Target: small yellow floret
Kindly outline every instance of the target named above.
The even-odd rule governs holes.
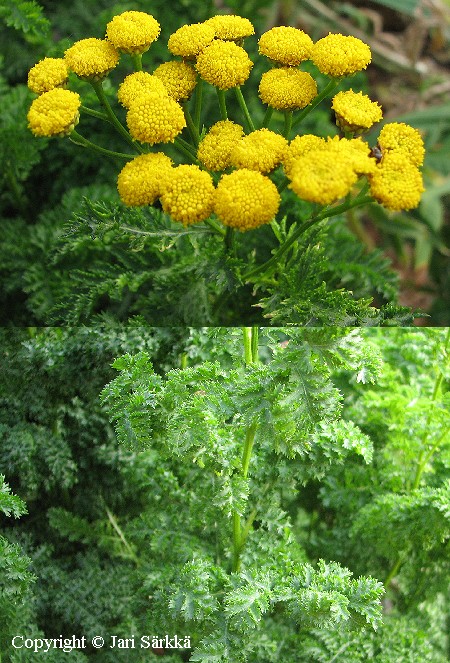
[[[259,40],[259,52],[275,62],[290,66],[295,66],[306,60],[310,57],[313,45],[312,39],[303,31],[293,27],[283,26],[279,26],[271,29],[263,34]]]
[[[165,97],[153,94],[146,94],[144,93],[132,102],[128,111],[126,119],[131,135],[137,140],[141,142],[150,144],[172,142],[179,134],[186,125],[185,117],[182,109],[180,105],[168,96]]]
[[[205,23],[196,23],[182,26],[174,33],[170,37],[168,43],[168,48],[171,53],[185,58],[194,59],[212,42],[215,36],[215,32],[213,28]]]
[[[173,61],[160,64],[153,73],[163,84],[169,96],[178,101],[183,101],[189,99],[197,83],[197,75],[193,66],[186,62],[178,61]]]
[[[388,123],[382,129],[378,141],[379,145],[384,153],[392,151],[400,151],[408,156],[411,163],[416,166],[422,165],[424,160],[425,150],[422,138],[418,130],[404,123]]]
[[[198,158],[205,167],[211,171],[223,171],[231,165],[231,153],[237,141],[239,141],[244,132],[243,127],[229,120],[223,120],[214,124],[202,140],[198,148]]]
[[[288,67],[281,67],[272,69],[262,75],[259,87],[259,95],[262,101],[275,109],[284,110],[293,110],[305,108],[314,98],[317,94],[317,87],[316,83],[309,73],[301,71],[297,69]]]
[[[385,207],[393,211],[408,210],[417,207],[424,189],[422,176],[418,168],[411,162],[407,153],[402,151],[393,151],[385,154],[381,162],[377,164],[375,171],[369,178],[371,195]]]
[[[322,204],[329,204],[343,197],[349,193],[353,185],[357,180],[357,175],[345,155],[340,155],[338,151],[332,152],[326,149],[313,150],[313,149],[297,159],[290,170],[291,188],[301,199]]]
[[[78,122],[79,118],[79,110],[81,103],[80,97],[77,93],[61,88],[55,88],[42,94],[36,99],[32,103],[27,115],[28,125],[32,132],[38,136],[61,136],[70,134]]]
[[[361,92],[356,93],[351,90],[340,92],[333,97],[332,103],[332,107],[335,112],[337,124],[341,130],[356,133],[361,133],[368,130],[374,123],[379,122],[382,118],[382,110],[378,103],[371,101],[369,97]]]
[[[348,76],[358,71],[364,70],[371,61],[371,52],[369,46],[359,39],[352,36],[345,36],[341,34],[336,34],[330,33],[315,43],[312,50],[311,59],[321,72],[333,77],[339,77]]]
[[[257,227],[272,220],[278,211],[280,200],[280,196],[274,183],[266,176],[258,172],[246,169],[239,169],[230,174],[223,175],[216,190],[214,208],[215,213],[224,224],[238,229],[242,231],[246,231]]]
[[[134,11],[126,11],[121,14],[116,16],[107,24],[106,33],[107,39],[119,50],[129,54],[141,54],[147,51],[152,43],[157,39],[160,33],[160,25],[153,16],[144,12]]]
[[[152,153],[138,156],[126,164],[118,175],[117,186],[120,197],[125,204],[129,206],[135,206],[152,205],[161,195],[164,188],[170,179],[172,168],[172,160],[163,153]]]
[[[250,170],[255,170],[263,173],[267,173],[273,170],[281,163],[288,145],[286,139],[279,134],[265,128],[254,131],[237,142],[231,154],[231,164],[237,168],[246,168]]]
[[[340,160],[344,157],[357,175],[367,175],[374,171],[376,163],[370,155],[371,150],[368,144],[360,138],[348,139],[335,136],[332,138],[328,137],[324,147],[330,154],[330,159],[333,160],[332,152],[338,152]]]
[[[204,49],[197,59],[196,68],[202,78],[212,85],[224,90],[241,85],[246,81],[250,73],[253,64],[244,49],[231,41],[225,41],[216,39]]]
[[[212,213],[215,188],[211,176],[205,171],[194,165],[181,165],[172,170],[171,176],[164,188],[161,198],[163,208],[173,219],[186,225],[202,221],[209,217]]]
[[[69,68],[82,79],[93,80],[100,80],[106,76],[119,62],[119,53],[111,43],[105,40],[101,40],[96,38],[86,38],[75,43],[70,48],[65,51],[65,60]]]
[[[37,94],[41,94],[57,87],[64,87],[68,79],[68,69],[65,60],[61,58],[45,58],[31,68],[28,74],[28,88]]]
[[[225,40],[240,40],[246,37],[254,34],[255,30],[251,22],[246,18],[234,15],[217,15],[204,22],[215,30],[215,35],[218,39]]]
[[[324,138],[311,134],[306,134],[304,135],[299,135],[294,138],[289,145],[284,155],[283,162],[283,166],[286,174],[289,176],[292,166],[299,157],[314,149],[321,149],[327,144]]]
[[[165,87],[159,78],[146,72],[139,71],[128,75],[120,85],[118,89],[118,100],[124,107],[129,108],[132,102],[144,93],[150,93],[164,97],[168,95]]]

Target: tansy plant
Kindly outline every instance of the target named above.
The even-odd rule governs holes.
[[[355,37],[331,33],[315,42],[299,28],[279,26],[266,31],[258,40],[259,52],[269,66],[258,82],[258,97],[264,108],[252,115],[241,88],[248,81],[254,64],[242,44],[255,33],[250,20],[234,15],[217,15],[201,23],[182,26],[168,38],[168,49],[173,58],[157,66],[143,67],[143,56],[160,34],[160,26],[153,16],[139,11],[127,11],[107,23],[105,39],[89,38],[80,40],[67,49],[63,58],[44,58],[29,71],[29,87],[38,95],[28,113],[29,128],[36,136],[68,136],[72,142],[124,161],[116,182],[120,198],[129,207],[160,207],[175,222],[172,236],[212,234],[224,242],[226,259],[236,281],[265,288],[294,252],[300,238],[323,221],[376,201],[392,211],[415,209],[424,190],[420,168],[424,158],[423,140],[417,130],[403,123],[385,123],[372,149],[362,135],[383,118],[380,105],[361,92],[351,90],[336,92],[341,80],[365,69],[371,61],[370,47]],[[76,128],[81,112],[113,125],[132,153],[114,152],[87,139]],[[326,137],[304,132],[304,122],[309,114],[334,93],[331,104],[340,134]],[[250,251],[243,263],[238,264],[239,244],[246,241],[242,233],[268,224],[273,231],[271,255],[256,255],[256,250]],[[117,90],[117,104],[126,110],[125,124],[118,118],[123,111],[113,108],[102,84],[122,59],[136,70],[124,76]],[[93,87],[103,110],[96,110],[84,105],[79,94],[66,88],[69,70]],[[217,97],[217,121],[205,127],[205,100],[213,88]],[[294,193],[301,202],[304,215],[286,224],[286,205]],[[320,79],[328,80],[319,91],[316,79],[301,67],[311,60]],[[237,102],[229,114],[230,96]]]

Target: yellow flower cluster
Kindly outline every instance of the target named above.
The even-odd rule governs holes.
[[[65,60],[61,58],[48,58],[46,57],[31,68],[28,74],[28,85],[29,89],[37,94],[41,94],[57,87],[65,87],[68,80],[68,69]]]
[[[371,101],[369,97],[361,92],[356,93],[352,90],[340,92],[334,96],[332,102],[332,107],[335,112],[336,122],[340,129],[354,133],[362,133],[368,130],[374,123],[379,122],[382,118],[382,110],[378,103]]]
[[[255,228],[271,221],[275,216],[278,210],[280,202],[280,196],[273,182],[266,176],[256,171],[245,169],[240,169],[228,174],[223,175],[218,185],[215,193],[214,210],[219,219],[226,225],[244,231]]]
[[[231,164],[237,168],[244,168],[261,172],[262,173],[268,173],[276,168],[282,162],[288,144],[285,138],[279,134],[265,128],[254,131],[237,142],[231,153]]]
[[[43,93],[36,99],[32,103],[27,116],[29,129],[37,136],[44,136],[48,137],[69,135],[78,122],[81,102],[80,96],[76,93],[62,88],[55,88]]]
[[[108,41],[95,38],[88,38],[76,42],[68,49],[65,52],[65,60],[68,67],[78,76],[83,79],[92,80],[100,80],[106,76],[111,70],[115,68],[119,61],[119,54],[115,47]]]
[[[262,75],[259,87],[259,95],[262,101],[273,108],[287,111],[305,108],[317,94],[317,87],[316,83],[310,74],[291,67],[281,67],[272,69]]]
[[[424,144],[420,133],[414,128],[404,123],[389,123],[384,125],[379,135],[378,143],[383,152],[398,151],[405,153],[413,165],[418,166],[423,164],[425,152]]]
[[[311,134],[297,135],[291,142],[286,150],[283,161],[283,166],[286,174],[290,177],[290,171],[297,159],[311,150],[323,148],[326,143],[324,138]]]
[[[161,199],[162,207],[173,219],[186,225],[202,221],[212,214],[215,189],[211,176],[206,172],[194,165],[181,165],[172,170],[170,180],[165,184]]]
[[[246,37],[254,34],[254,28],[252,24],[248,19],[234,15],[217,15],[205,21],[205,24],[213,28],[215,33],[215,37],[222,40],[240,41]]]
[[[151,205],[161,196],[162,192],[170,179],[172,168],[172,160],[163,153],[152,153],[137,156],[131,161],[127,163],[118,175],[117,186],[119,194],[123,202],[129,206],[136,206]]]
[[[125,77],[118,89],[118,100],[124,107],[129,108],[134,100],[145,93],[149,93],[161,96],[167,96],[166,88],[159,78],[146,72],[138,71]]]
[[[116,49],[132,55],[144,53],[158,37],[160,33],[160,26],[153,16],[144,12],[134,11],[127,11],[115,16],[107,25],[106,32],[107,39],[113,44]]]
[[[243,84],[247,79],[253,64],[244,49],[233,42],[216,39],[202,51],[198,57],[196,63],[196,68],[200,75],[204,80],[222,90],[226,90]]]
[[[170,37],[168,43],[168,48],[171,53],[188,59],[194,59],[212,42],[215,37],[215,33],[214,28],[206,23],[199,23],[197,24],[191,24],[182,26],[174,33]]]
[[[128,127],[133,138],[141,142],[150,144],[172,142],[181,132],[186,125],[186,121],[182,109],[179,104],[169,97],[151,93],[144,93],[133,100],[127,113],[126,120]]]
[[[231,154],[236,142],[240,140],[244,132],[243,127],[229,120],[224,120],[214,124],[199,144],[197,156],[201,163],[210,171],[221,171],[231,166]]]
[[[306,60],[310,57],[313,46],[313,41],[307,34],[297,28],[281,26],[272,28],[261,36],[259,40],[259,52],[267,57],[274,62],[289,66],[295,66]]]
[[[371,61],[371,52],[369,46],[359,39],[352,36],[345,36],[341,34],[335,34],[331,33],[316,42],[312,48],[311,59],[321,72],[333,77],[338,77],[348,76],[366,68]]]
[[[190,97],[197,83],[197,75],[193,66],[186,62],[180,61],[172,61],[160,64],[154,71],[152,75],[159,79],[163,84],[166,90],[168,95],[177,101],[185,101]]]

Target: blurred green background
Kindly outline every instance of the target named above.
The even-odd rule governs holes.
[[[374,60],[368,70],[344,84],[363,90],[383,105],[385,121],[404,121],[421,130],[428,150],[424,170],[426,190],[419,208],[408,213],[389,213],[376,204],[360,215],[354,230],[369,249],[378,247],[390,258],[401,279],[400,303],[428,313],[419,324],[450,325],[450,236],[448,203],[450,196],[450,82],[449,64],[450,0],[379,0],[372,2],[344,2],[247,0],[230,2],[177,0],[170,3],[160,0],[115,3],[102,1],[76,0],[72,3],[3,1],[0,10],[0,92],[2,100],[0,123],[1,190],[0,195],[1,234],[0,263],[2,324],[50,324],[54,311],[67,294],[68,283],[88,272],[98,280],[96,312],[108,312],[118,319],[126,318],[129,305],[126,293],[113,309],[100,284],[108,278],[107,266],[136,261],[136,270],[147,268],[128,247],[92,239],[87,231],[67,243],[66,236],[77,213],[82,213],[83,195],[91,200],[118,201],[115,185],[118,164],[76,147],[66,140],[35,139],[27,128],[26,113],[33,97],[26,87],[27,71],[43,56],[59,57],[76,40],[90,36],[103,37],[106,23],[116,14],[129,9],[151,12],[162,25],[161,36],[143,60],[149,68],[167,59],[167,37],[183,24],[202,21],[215,13],[227,11],[248,17],[255,25],[257,35],[275,25],[292,25],[305,30],[316,40],[330,31],[356,35],[371,45]],[[83,116],[83,134],[112,149],[121,145],[120,140],[94,118]],[[328,106],[309,116],[305,129],[323,136],[337,132]],[[249,100],[250,110],[257,116],[263,112],[256,98]],[[246,44],[253,60],[257,51],[257,36]],[[265,64],[258,61],[251,76],[256,81]],[[71,78],[71,88],[85,91],[87,85]],[[206,107],[206,119],[217,120],[215,108]],[[374,134],[367,139],[374,142]]]

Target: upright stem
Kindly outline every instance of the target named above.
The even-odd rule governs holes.
[[[131,155],[114,151],[109,150],[93,143],[74,130],[73,129],[69,136],[69,140],[78,145],[89,148],[93,150],[109,156],[116,157],[129,160],[135,158],[135,155]]]
[[[246,120],[248,127],[251,132],[255,131],[255,128],[244,98],[240,87],[238,86],[233,88],[240,107],[243,114]]]
[[[142,55],[143,54],[139,53],[137,54],[131,55],[131,57],[135,71],[138,72],[138,71],[142,71]]]
[[[218,88],[216,88],[219,102],[220,112],[221,116],[221,120],[224,121],[228,119],[225,96],[225,91]]]
[[[90,81],[93,88],[110,121],[115,127],[119,134],[138,152],[143,153],[144,151],[133,139],[126,129],[121,123],[113,111],[104,91],[102,84],[102,81]]]
[[[197,84],[195,92],[195,98],[194,115],[193,120],[198,133],[200,133],[201,109],[202,105],[203,89],[203,81],[199,75],[197,78]]]
[[[274,108],[270,106],[268,106],[265,113],[261,127],[262,128],[267,128],[269,124],[273,114],[274,110]]]
[[[293,113],[292,111],[286,111],[284,114],[285,123],[284,128],[283,136],[287,139],[285,140],[289,140],[289,135],[292,127]]]
[[[312,101],[309,105],[305,107],[302,111],[295,119],[292,124],[293,128],[297,126],[321,101],[331,94],[334,90],[340,83],[340,79],[336,79],[332,78],[323,90]]]
[[[254,518],[256,514],[254,510],[243,529],[241,523],[241,515],[235,510],[232,515],[233,531],[233,559],[232,572],[236,574],[239,570],[241,561],[240,556]],[[244,354],[244,360],[247,367],[259,363],[258,348],[258,326],[243,328]],[[247,427],[241,463],[241,473],[244,479],[247,479],[249,470],[251,456],[258,424],[256,420]]]
[[[183,108],[188,130],[194,145],[197,149],[199,142],[199,136],[197,128],[193,120],[189,110],[187,102],[183,102]]]

